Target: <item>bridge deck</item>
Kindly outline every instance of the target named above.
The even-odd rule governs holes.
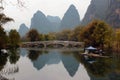
[[[58,47],[58,46],[65,47],[84,47],[84,42],[80,42],[70,41],[37,41],[33,42],[24,42],[22,43],[22,47],[41,47],[41,45],[44,49],[45,48],[49,46]]]

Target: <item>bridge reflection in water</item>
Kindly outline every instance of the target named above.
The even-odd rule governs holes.
[[[30,42],[26,42],[22,43],[22,45],[20,46],[25,47],[31,47],[44,48],[64,48],[62,47],[67,48],[76,48],[74,47],[79,48],[84,48],[84,42],[68,41],[59,41],[55,40],[57,41],[40,41]]]

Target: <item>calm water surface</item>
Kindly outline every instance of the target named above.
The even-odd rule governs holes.
[[[96,58],[80,55],[81,51],[77,50],[56,50],[46,50],[48,51],[42,50],[32,50],[24,49],[21,49],[17,50],[10,50],[9,52],[9,56],[1,55],[0,58],[0,76],[7,78],[11,80],[120,80],[120,57],[115,55],[112,55],[112,58]]]

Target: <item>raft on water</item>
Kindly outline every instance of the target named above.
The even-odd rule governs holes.
[[[106,58],[110,58],[110,56],[105,56],[98,54],[91,53],[87,54],[86,53],[82,53],[82,55],[90,56],[93,57],[97,57]]]

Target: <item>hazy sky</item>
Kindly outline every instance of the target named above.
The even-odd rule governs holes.
[[[82,19],[84,17],[84,15],[90,3],[91,0],[21,0],[25,2],[25,6],[26,6],[26,8],[20,8],[18,6],[12,6],[16,4],[13,4],[14,1],[16,1],[16,0],[11,0],[12,2],[10,2],[10,0],[6,0],[9,1],[9,3],[7,3],[7,5],[5,5],[5,10],[4,11],[6,13],[7,16],[14,18],[15,21],[14,23],[13,22],[8,24],[7,24],[7,27],[4,28],[8,30],[12,28],[18,29],[21,23],[25,23],[29,27],[30,26],[31,19],[34,13],[38,10],[42,11],[47,16],[47,15],[58,16],[62,19],[62,18],[67,9],[68,9],[71,4],[74,4],[79,12],[79,15],[80,15],[80,19]],[[9,4],[9,3],[12,3],[12,4]]]

